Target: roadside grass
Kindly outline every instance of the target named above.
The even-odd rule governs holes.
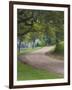
[[[35,68],[29,65],[25,64],[20,61],[17,61],[17,80],[32,80],[45,79],[56,79],[63,78],[63,75],[57,74],[58,73],[49,72],[45,70]]]
[[[42,48],[43,47],[36,47],[34,48],[27,48],[21,49],[20,53],[18,52],[17,51],[17,55],[27,54],[34,51]]]

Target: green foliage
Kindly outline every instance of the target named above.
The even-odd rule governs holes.
[[[44,26],[43,27],[41,23],[34,23],[33,28],[34,30],[39,31],[43,30]]]
[[[55,51],[58,55],[59,54],[64,55],[64,42],[61,42],[56,46]]]
[[[17,63],[17,68],[18,66],[17,71],[17,80],[33,80],[46,79],[54,79],[59,78],[57,79],[64,77],[62,75],[54,73],[49,72],[45,70],[38,69],[31,66],[23,63],[19,61]]]
[[[17,16],[18,14],[17,19],[17,26],[18,24],[17,30],[18,30],[17,32],[18,38],[21,42],[24,41],[30,42],[31,40],[34,44],[36,39],[40,39],[44,37],[46,38],[44,39],[43,39],[41,43],[36,46],[39,46],[50,45],[59,43],[59,42],[64,40],[64,12],[62,11],[55,11],[39,10],[29,10],[25,9],[27,10],[22,9],[18,9],[17,12],[18,13]]]

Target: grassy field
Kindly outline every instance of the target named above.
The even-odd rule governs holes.
[[[43,47],[38,47],[34,48],[29,48],[21,49],[19,54],[19,51],[18,53],[17,51],[18,55],[27,54],[34,51],[42,48]]]
[[[23,62],[18,61],[17,64],[17,68],[18,66],[17,71],[17,80],[32,80],[45,79],[52,79],[63,78],[63,76],[59,74],[48,72],[48,71],[35,68],[32,67],[32,66],[25,64],[21,63]]]

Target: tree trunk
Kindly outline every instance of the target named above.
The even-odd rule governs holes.
[[[59,44],[59,37],[57,32],[56,35],[56,48]]]
[[[18,48],[19,50],[19,54],[20,52],[21,41],[20,39],[18,47],[19,46]]]
[[[32,48],[35,48],[35,39],[33,39],[33,44]]]

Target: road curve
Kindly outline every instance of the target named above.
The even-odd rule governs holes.
[[[53,49],[53,47],[48,48],[50,47],[47,48],[46,46],[45,48],[43,48],[39,50],[38,50],[26,55],[22,55],[18,57],[19,59],[20,60],[25,63],[31,65],[36,68],[44,69],[49,71],[52,72],[63,74],[64,74],[64,61],[62,60],[57,60],[49,56],[48,56],[44,54],[49,50],[49,51]]]

